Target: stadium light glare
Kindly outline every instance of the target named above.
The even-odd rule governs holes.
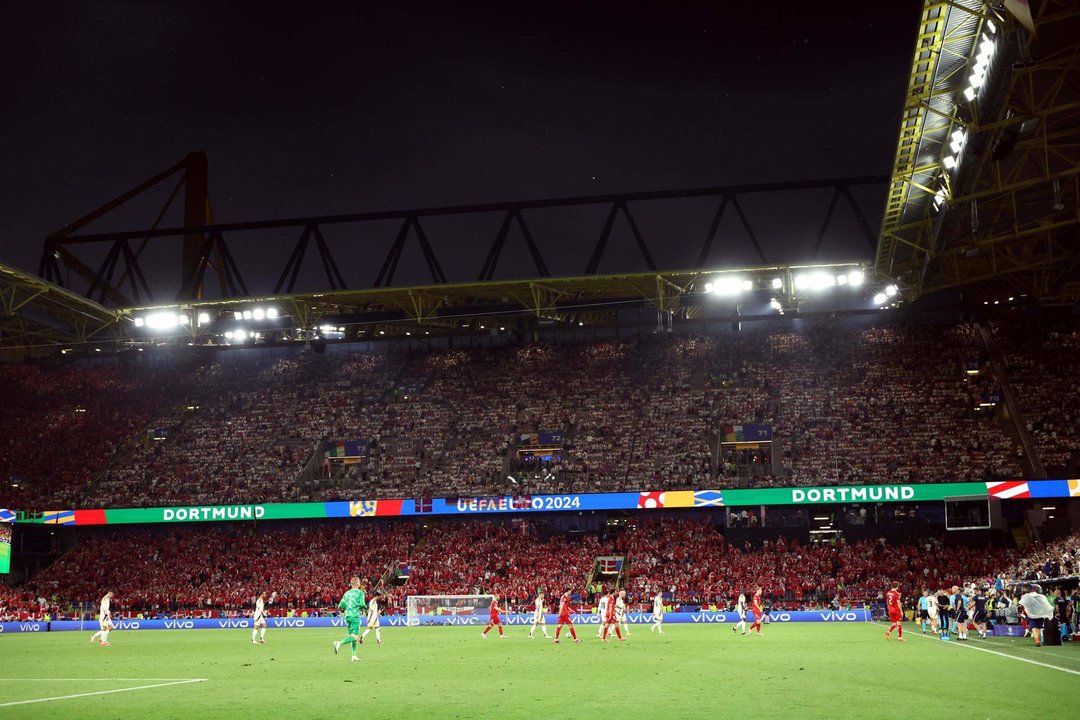
[[[877,305],[881,305],[886,302],[887,296],[883,293],[877,293],[873,298],[873,302]]]
[[[770,301],[770,306],[773,310],[780,311],[782,310],[782,306],[780,302],[777,298],[772,298]]]
[[[988,35],[984,34],[979,46],[980,50],[980,54],[985,54],[988,58],[993,55],[996,48],[996,44],[992,38]]]
[[[980,88],[983,83],[985,78],[984,74],[977,73],[973,73],[969,78],[969,86],[976,89]]]
[[[852,287],[859,287],[865,282],[865,274],[863,270],[852,270],[847,275],[848,284]]]
[[[177,314],[172,312],[157,312],[146,315],[145,322],[146,327],[156,330],[166,330],[175,328],[179,322]]]
[[[713,289],[713,284],[711,283],[705,283],[704,288],[706,293],[711,293]]]
[[[894,297],[898,293],[898,289],[896,285],[888,285],[884,290],[887,297]]]
[[[847,285],[847,276],[844,274],[838,274],[835,279],[837,285],[842,286]]]
[[[180,314],[178,317],[179,325],[186,326],[190,324],[190,317],[185,314]]]
[[[836,279],[832,274],[820,271],[799,275],[795,277],[795,285],[796,289],[818,291],[823,290],[836,285]]]
[[[235,335],[234,331],[230,330],[226,331],[224,335],[227,340],[233,340]]]
[[[720,277],[713,282],[711,292],[719,296],[729,296],[736,295],[746,290],[752,289],[752,281],[737,277]]]
[[[145,320],[141,317],[138,317],[134,318],[134,323],[135,327],[140,327],[138,328],[144,327],[145,323]]]
[[[772,289],[781,289],[783,285],[783,282],[781,278],[772,278],[771,285]]]
[[[208,312],[203,311],[198,313],[197,319],[200,326],[210,323],[210,316]]]
[[[258,307],[253,310],[252,315],[254,319],[260,321],[265,319],[266,314],[264,309]]]
[[[248,335],[246,331],[241,329],[235,331],[234,336],[235,339],[240,342],[244,342],[247,339]]]
[[[957,163],[956,158],[952,155],[943,157],[943,163],[946,168],[950,170],[956,167]]]
[[[246,320],[251,320],[253,317],[252,311],[248,310],[246,310],[242,312],[242,318]]]
[[[234,311],[233,315],[235,320],[242,320],[243,318],[243,313],[239,311]]]
[[[997,30],[997,27],[993,20],[987,19],[985,27],[991,35],[995,34]]]
[[[265,312],[268,319],[277,319],[279,316],[279,310],[275,307],[267,308]]]
[[[968,87],[963,92],[964,96],[969,102],[974,100],[976,96],[976,92],[974,88]]]

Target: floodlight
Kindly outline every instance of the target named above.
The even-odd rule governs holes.
[[[234,311],[234,319],[237,320],[242,320],[243,318],[243,313],[239,311]]]
[[[210,317],[209,313],[204,311],[198,313],[198,323],[200,326],[210,323]]]
[[[877,293],[873,298],[873,302],[878,305],[882,305],[887,300],[887,296],[883,293]]]
[[[976,93],[975,89],[969,87],[964,90],[964,96],[969,102],[974,100]]]
[[[853,287],[857,287],[862,285],[865,279],[865,273],[861,270],[852,270],[847,275],[848,284]]]
[[[145,323],[145,320],[141,317],[138,317],[134,318],[134,323],[135,327],[144,327]]]
[[[158,312],[149,314],[145,318],[146,327],[153,329],[162,330],[175,328],[178,323],[178,318],[176,313],[171,312]]]
[[[242,313],[242,318],[246,320],[250,320],[254,317],[253,316],[252,312],[249,310],[244,310]]]
[[[264,319],[266,314],[264,309],[258,307],[253,310],[252,315],[254,319],[260,321]]]
[[[957,164],[955,157],[950,155],[943,158],[943,163],[946,168],[950,170],[954,168]]]
[[[230,330],[225,332],[225,338],[229,340],[233,339],[235,334],[234,331]]]
[[[271,307],[266,309],[266,317],[269,319],[277,319],[279,315],[279,310],[275,307]]]
[[[712,293],[722,296],[727,296],[736,295],[748,289],[752,289],[752,282],[742,278],[727,276],[729,277],[721,277],[712,282]]]
[[[771,282],[771,287],[774,289],[781,289],[783,285],[783,282],[781,278],[773,278]]]
[[[893,285],[888,285],[885,289],[885,293],[887,297],[892,297],[896,295],[898,291],[897,286]]]

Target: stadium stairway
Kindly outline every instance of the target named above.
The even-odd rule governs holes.
[[[1015,439],[1023,450],[1022,467],[1027,478],[1034,479],[1047,478],[1045,467],[1027,430],[1026,423],[1013,390],[1008,381],[1004,359],[994,339],[988,323],[984,320],[979,320],[978,327],[985,348],[989,356],[994,373],[1002,388],[1005,399],[1006,420],[1005,427],[1009,435]]]

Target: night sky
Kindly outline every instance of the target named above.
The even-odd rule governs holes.
[[[889,173],[920,7],[918,1],[801,4],[797,13],[759,2],[539,3],[529,10],[520,3],[299,3],[275,10],[266,3],[97,1],[76,3],[22,3],[6,9],[0,134],[5,144],[0,183],[0,261],[36,271],[44,236],[183,157],[190,150],[208,151],[215,219],[229,221],[601,193]],[[813,241],[828,201],[828,192],[811,200],[776,198],[746,204],[771,261],[797,259]],[[639,221],[660,267],[687,267],[695,257],[716,201],[640,210]],[[606,210],[529,220],[555,274],[580,273]],[[490,215],[467,225],[426,228],[451,280],[474,277],[501,218]],[[370,284],[397,228],[325,231],[352,287]],[[240,239],[234,249],[251,285],[264,289],[291,249],[280,234]],[[615,233],[601,271],[628,270],[640,266],[624,226]],[[750,262],[737,225],[724,223],[713,262]],[[91,228],[98,231],[146,227],[157,209],[148,202]],[[840,210],[832,255],[870,257],[864,240],[852,238]],[[523,252],[509,247],[498,276],[530,275]],[[881,187],[859,196],[876,232],[884,197]],[[162,244],[154,255],[163,264],[175,247]]]

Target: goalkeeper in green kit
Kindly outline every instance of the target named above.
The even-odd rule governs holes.
[[[352,661],[359,661],[357,654],[357,642],[359,634],[361,616],[366,612],[367,605],[364,591],[361,588],[360,578],[355,576],[351,578],[351,588],[344,593],[338,605],[343,612],[348,634],[340,641],[333,641],[334,654],[338,654],[342,645],[351,644],[352,654]]]

